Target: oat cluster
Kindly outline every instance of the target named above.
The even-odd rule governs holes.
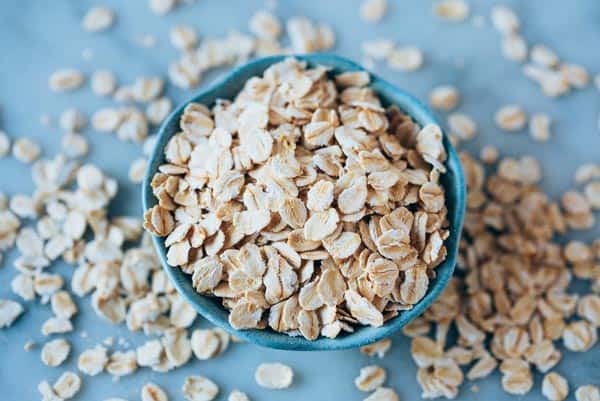
[[[585,352],[597,343],[597,331],[600,324],[600,298],[597,294],[600,277],[600,244],[597,240],[592,246],[573,240],[562,247],[554,238],[569,231],[590,228],[594,222],[591,205],[584,196],[574,191],[566,192],[559,203],[552,202],[536,185],[541,178],[541,171],[535,159],[524,157],[520,159],[505,158],[499,161],[491,175],[487,176],[483,166],[464,152],[461,157],[468,188],[467,212],[458,265],[459,272],[440,297],[423,315],[406,326],[404,333],[412,337],[411,353],[418,368],[417,379],[422,388],[424,398],[455,398],[464,379],[478,380],[499,369],[503,389],[511,394],[526,395],[534,386],[533,369],[545,375],[541,392],[550,400],[563,401],[568,393],[568,384],[563,377],[552,371],[564,355],[555,342],[560,342],[570,352]],[[592,281],[593,293],[585,294],[571,292],[570,285],[574,277]],[[447,333],[455,328],[459,337],[450,343],[447,339]]]
[[[152,179],[151,188],[159,203],[144,214],[144,225],[151,233],[165,238],[168,263],[191,275],[194,287],[200,293],[219,297],[230,311],[229,322],[236,329],[266,328],[314,340],[320,335],[333,338],[357,324],[378,326],[416,304],[425,294],[436,267],[447,257],[444,241],[448,236],[444,190],[439,181],[446,155],[440,129],[433,124],[421,128],[395,106],[384,108],[376,94],[368,87],[370,77],[364,72],[341,73],[331,80],[325,67],[306,68],[305,63],[290,58],[267,69],[262,77],[252,77],[233,101],[218,100],[212,111],[202,104],[189,103],[180,119],[181,130],[170,139],[164,151],[166,161]]]

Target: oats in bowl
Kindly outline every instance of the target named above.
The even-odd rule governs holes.
[[[370,85],[370,75],[363,70],[335,74],[321,64],[309,68],[306,62],[290,57],[268,67],[261,76],[250,77],[233,100],[217,100],[211,109],[195,101],[186,105],[179,119],[179,130],[165,143],[164,158],[148,184],[156,204],[145,211],[144,228],[162,239],[168,265],[190,275],[193,288],[199,293],[217,298],[228,311],[229,325],[235,329],[266,329],[314,340],[321,336],[332,338],[363,325],[378,327],[417,304],[427,293],[430,281],[436,277],[436,269],[447,257],[445,242],[449,235],[445,190],[439,179],[445,174],[447,153],[440,128],[433,123],[420,127],[409,115],[395,105],[385,106]]]

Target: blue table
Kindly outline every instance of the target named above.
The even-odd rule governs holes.
[[[547,98],[521,74],[519,65],[501,58],[499,36],[490,23],[478,29],[471,22],[455,25],[433,18],[430,1],[416,0],[391,1],[390,12],[379,25],[367,25],[358,19],[359,0],[317,2],[281,0],[275,14],[283,18],[301,14],[333,25],[337,35],[336,53],[361,61],[360,42],[365,39],[392,38],[399,44],[414,44],[425,51],[426,66],[417,73],[397,73],[380,65],[375,72],[424,99],[435,84],[454,84],[460,89],[462,100],[459,108],[477,119],[480,135],[465,147],[474,151],[484,144],[495,144],[503,155],[530,154],[542,160],[545,174],[541,185],[554,197],[573,186],[572,176],[578,164],[599,160],[600,134],[596,125],[600,108],[600,94],[591,87],[555,101]],[[51,72],[61,67],[76,67],[89,74],[97,68],[113,68],[122,83],[130,83],[139,75],[165,75],[167,64],[178,56],[167,40],[169,29],[178,22],[193,25],[202,37],[224,35],[230,28],[246,31],[249,16],[264,5],[264,1],[202,1],[181,7],[162,19],[151,13],[145,1],[102,0],[117,11],[118,23],[108,32],[94,35],[83,32],[80,23],[83,13],[99,2],[55,0],[51,2],[26,0],[3,3],[0,13],[0,127],[13,136],[30,136],[43,145],[43,154],[50,157],[60,150],[60,133],[57,126],[43,127],[39,119],[44,113],[56,120],[62,110],[75,105],[90,116],[93,111],[112,102],[94,96],[88,87],[72,93],[55,94],[48,91],[47,80]],[[92,378],[82,375],[84,385],[76,400],[100,401],[111,396],[137,401],[142,384],[150,380],[166,388],[171,400],[183,400],[180,389],[186,376],[194,373],[211,377],[221,388],[220,401],[235,387],[247,392],[253,400],[360,400],[366,396],[352,385],[362,365],[377,363],[388,369],[388,385],[396,389],[403,400],[419,400],[420,391],[415,378],[416,367],[409,355],[409,339],[396,335],[393,348],[383,360],[373,360],[354,350],[339,352],[298,353],[264,349],[246,344],[234,344],[223,356],[210,361],[195,361],[166,375],[144,369],[115,383],[107,373]],[[89,298],[76,300],[81,312],[73,319],[77,330],[65,337],[74,345],[67,362],[58,368],[46,368],[39,359],[39,347],[28,353],[22,350],[26,341],[46,342],[40,331],[41,323],[52,315],[49,305],[26,304],[26,313],[8,330],[0,330],[0,382],[3,401],[38,400],[37,383],[46,378],[53,383],[63,370],[75,370],[78,354],[109,336],[126,339],[130,344],[140,344],[145,336],[102,322],[90,308]],[[564,59],[584,65],[593,72],[600,71],[600,1],[582,0],[567,3],[561,0],[508,1],[522,18],[522,32],[530,43],[546,43]],[[121,189],[113,207],[113,213],[140,215],[139,187],[128,183],[127,174],[130,160],[141,155],[141,147],[88,129],[84,134],[91,143],[90,161],[100,165],[119,181]],[[495,127],[492,117],[498,106],[517,102],[529,112],[545,111],[554,116],[553,137],[548,144],[536,144],[526,133],[506,134]],[[581,354],[567,353],[556,369],[567,378],[573,391],[579,384],[600,383],[600,344],[589,352]],[[254,381],[254,368],[263,361],[281,361],[293,367],[296,375],[292,388],[279,392],[259,388]],[[8,194],[29,193],[34,189],[28,169],[12,158],[0,159],[0,190]],[[502,392],[498,372],[487,379],[476,382],[481,392],[471,392],[469,383],[461,387],[460,400],[510,400],[514,398]],[[8,284],[16,272],[12,266],[16,251],[6,256],[0,269],[0,298],[16,299]],[[470,1],[473,14],[488,16],[493,0]],[[154,48],[141,48],[134,39],[141,34],[153,34],[159,40]],[[192,94],[169,86],[167,94],[176,104]],[[541,375],[535,374],[535,387],[525,400],[540,400]],[[51,270],[69,278],[73,267],[58,263]],[[598,227],[576,236],[588,240],[600,234]],[[81,57],[86,48],[94,55],[90,62]],[[219,74],[208,74],[204,85]]]

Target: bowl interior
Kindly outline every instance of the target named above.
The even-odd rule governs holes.
[[[359,327],[352,333],[341,334],[335,339],[319,338],[313,342],[300,337],[293,337],[270,330],[235,330],[228,324],[228,311],[223,307],[218,299],[199,294],[193,288],[191,278],[179,269],[168,265],[166,258],[166,249],[162,238],[154,237],[153,240],[164,269],[175,287],[186,300],[191,303],[200,314],[212,323],[245,340],[264,346],[281,349],[300,350],[328,350],[358,347],[389,336],[418,316],[440,295],[453,273],[456,259],[465,206],[465,189],[463,173],[457,154],[445,135],[444,140],[448,155],[446,163],[447,173],[442,175],[441,182],[445,189],[450,227],[450,234],[445,243],[448,253],[446,260],[436,268],[437,276],[430,283],[428,291],[424,298],[410,310],[402,312],[379,328],[371,327]],[[151,157],[142,188],[143,205],[145,210],[157,203],[150,187],[152,177],[164,160],[163,150],[169,140],[179,129],[179,120],[185,106],[192,101],[212,106],[218,98],[233,99],[250,77],[260,75],[271,65],[282,60],[288,56],[274,56],[255,60],[236,69],[220,80],[178,107],[165,121],[158,132],[159,136]],[[412,96],[371,74],[371,86],[385,105],[396,104],[422,126],[428,123],[436,122],[428,108]],[[365,70],[362,67],[348,60],[328,54],[293,56],[305,61],[311,66],[319,64],[331,67],[333,74],[342,72]]]

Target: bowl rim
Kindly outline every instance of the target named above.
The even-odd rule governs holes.
[[[152,240],[163,269],[176,289],[194,308],[202,317],[240,339],[270,348],[289,350],[335,350],[359,347],[390,336],[425,311],[443,291],[452,275],[456,264],[458,248],[465,210],[466,194],[464,175],[457,153],[444,132],[444,143],[447,154],[446,166],[449,173],[455,177],[445,187],[446,196],[451,195],[454,208],[448,210],[450,236],[445,242],[447,253],[446,260],[436,268],[437,276],[432,285],[431,281],[426,294],[412,309],[403,312],[379,327],[359,326],[353,333],[347,333],[334,339],[320,337],[312,342],[300,336],[292,336],[267,329],[237,330],[230,326],[226,317],[228,313],[221,305],[217,307],[213,298],[197,293],[191,284],[191,277],[167,263],[165,246],[162,238],[152,235]],[[150,185],[153,176],[164,159],[163,148],[176,130],[168,130],[175,123],[179,128],[179,118],[187,104],[205,97],[212,97],[211,104],[219,97],[216,92],[230,85],[236,85],[241,88],[238,77],[246,75],[254,76],[262,74],[268,66],[291,57],[304,61],[311,65],[324,65],[338,71],[368,71],[371,80],[370,85],[378,94],[393,99],[393,103],[408,114],[422,126],[431,123],[439,125],[428,107],[407,92],[384,80],[353,61],[328,53],[315,53],[306,55],[281,55],[258,58],[235,68],[183,102],[164,120],[157,132],[157,138],[146,169],[142,186],[142,201],[144,212],[156,203]],[[217,315],[225,313],[225,317]]]

